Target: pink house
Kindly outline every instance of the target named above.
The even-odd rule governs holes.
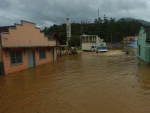
[[[50,62],[53,62],[56,58],[57,57],[56,52],[56,42],[55,40],[51,41],[41,32],[39,28],[36,27],[35,23],[33,23],[25,21],[21,21],[21,24],[16,24],[13,26],[8,26],[0,27],[0,51],[0,74],[6,74],[10,73],[31,67],[32,67]]]

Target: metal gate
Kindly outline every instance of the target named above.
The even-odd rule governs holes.
[[[34,67],[36,65],[35,58],[35,51],[31,50],[28,50],[28,63],[29,67]]]

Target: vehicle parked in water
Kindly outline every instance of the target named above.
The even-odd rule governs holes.
[[[91,50],[92,52],[96,51],[96,46],[94,45],[91,46]]]
[[[82,35],[81,38],[81,50],[84,51],[95,52],[98,46],[100,46],[102,44],[106,44],[103,39],[102,39],[96,35]]]
[[[103,52],[107,52],[107,46],[101,46],[97,47],[96,53]]]
[[[91,43],[82,43],[82,51],[91,51]]]

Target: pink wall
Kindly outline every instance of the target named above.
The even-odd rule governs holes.
[[[10,58],[10,54],[9,51],[6,55],[6,51],[7,50],[3,49],[3,56],[4,66],[5,74],[11,73],[17,71],[24,69],[25,69],[29,68],[28,63],[28,55],[26,50],[24,53],[24,49],[20,49],[22,50],[23,63],[19,65],[13,66],[11,66]],[[39,65],[51,62],[52,58],[51,57],[51,49],[50,52],[47,48],[46,51],[46,59],[42,60],[39,59],[39,51],[35,50],[35,55],[36,65]],[[56,46],[54,49],[54,53],[55,59],[56,61],[57,55],[56,50]]]
[[[0,34],[2,35],[2,46],[5,47],[40,47],[38,46],[42,47],[43,45],[43,47],[50,46],[56,46],[56,41],[50,41],[49,42],[48,37],[44,36],[44,33],[40,32],[40,29],[37,29],[35,26],[35,24],[27,22],[23,22],[22,25],[16,25],[16,29],[13,29],[9,28],[9,33],[4,33]]]
[[[50,56],[51,52],[51,51],[46,50],[46,59],[42,60],[39,59],[39,51],[36,51],[35,55],[36,59],[36,65],[39,65],[44,64],[50,62],[51,62],[51,54]]]
[[[54,51],[55,61],[57,58],[57,48],[55,46]]]
[[[23,64],[15,66],[11,66],[10,58],[10,54],[9,51],[7,56],[6,54],[6,50],[3,50],[3,56],[4,66],[5,74],[11,73],[17,71],[28,68],[27,59],[27,55],[23,53],[22,55],[23,59]]]

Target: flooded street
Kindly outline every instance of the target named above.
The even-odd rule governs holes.
[[[3,76],[0,77],[0,113],[150,113],[150,66],[147,64],[141,61],[135,56],[127,56],[124,54],[111,54],[111,55],[91,53],[80,53],[82,54],[71,56],[64,56],[60,58],[53,64],[52,63],[25,70],[24,70]]]

